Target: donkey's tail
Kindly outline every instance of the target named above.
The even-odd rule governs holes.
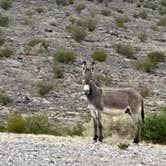
[[[141,105],[141,114],[142,122],[144,123],[145,116],[144,111],[144,103],[142,98]]]

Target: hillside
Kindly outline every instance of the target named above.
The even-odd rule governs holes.
[[[8,105],[0,103],[0,115],[1,121],[5,116],[5,114],[19,109],[24,113],[36,113],[47,110],[51,119],[57,119],[71,122],[82,121],[87,113],[87,103],[82,93],[81,76],[81,62],[85,60],[91,63],[92,59],[91,56],[94,50],[101,47],[106,53],[107,57],[104,62],[96,62],[96,67],[95,71],[103,83],[102,86],[115,87],[133,87],[139,90],[143,88],[147,89],[150,94],[145,100],[145,108],[146,112],[154,111],[155,109],[165,105],[166,97],[166,63],[163,61],[158,64],[156,68],[149,72],[138,70],[134,64],[140,61],[144,61],[150,52],[157,51],[166,53],[166,30],[164,22],[165,15],[164,13],[165,5],[160,0],[150,1],[146,0],[142,1],[136,0],[131,1],[115,0],[110,1],[106,4],[88,0],[75,0],[73,4],[68,4],[64,6],[61,4],[57,5],[56,0],[26,0],[22,1],[18,0],[14,0],[11,5],[7,10],[0,8],[1,15],[8,17],[9,21],[8,25],[0,26],[1,37],[4,41],[3,47],[6,47],[14,53],[9,57],[3,57],[3,53],[0,53],[0,88],[5,90],[8,95],[12,98],[13,102]],[[63,48],[73,51],[76,56],[76,61],[73,63],[57,63],[54,69],[53,57],[56,52]],[[70,29],[72,24],[78,24],[86,30],[87,36],[83,41],[78,42],[73,39]],[[124,44],[132,46],[133,57],[127,57],[116,51],[116,44]],[[96,22],[96,27],[88,31],[81,21],[92,17]],[[61,66],[64,71],[63,77],[58,79],[53,75]],[[44,95],[40,95],[39,88],[48,88],[48,84],[50,88],[50,92]],[[162,25],[158,23],[162,16],[163,20]],[[125,19],[126,21],[120,21]]]

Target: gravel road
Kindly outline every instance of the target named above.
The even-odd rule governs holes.
[[[166,166],[166,146],[153,146],[143,144],[137,145],[131,145],[125,150],[120,150],[117,146],[113,145],[109,145],[104,143],[99,143],[93,144],[90,138],[76,137],[60,137],[41,135],[20,135],[16,134],[0,133],[0,166],[51,166],[55,165],[62,166],[115,166],[143,166],[141,165]]]

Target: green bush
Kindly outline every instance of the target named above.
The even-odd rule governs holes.
[[[129,21],[128,17],[124,16],[118,16],[120,17],[116,17],[115,20],[116,26],[120,28],[126,28],[125,23],[127,23]]]
[[[10,132],[18,133],[22,133],[26,132],[26,122],[24,118],[22,117],[20,113],[16,112],[15,112],[10,115],[9,116],[7,122],[7,131]]]
[[[86,28],[84,28],[80,26],[71,26],[71,28],[69,32],[71,32],[72,37],[75,41],[80,42],[84,40],[87,35],[87,33],[85,29]]]
[[[72,51],[64,49],[61,49],[57,51],[54,55],[54,61],[57,61],[63,63],[74,63],[76,60],[76,56]]]
[[[152,62],[149,58],[147,58],[143,61],[140,61],[136,62],[136,64],[135,65],[138,70],[142,70],[142,71],[150,73],[154,71],[154,69],[158,66],[156,64]]]
[[[158,7],[157,6],[154,2],[146,1],[143,6],[144,8],[148,8],[154,10]]]
[[[152,96],[152,92],[149,88],[145,87],[144,87],[140,89],[139,90],[139,91],[142,97],[146,98],[147,97]]]
[[[166,144],[166,113],[164,112],[161,113],[153,115],[155,114],[153,114],[146,117],[145,122],[142,127],[142,133],[141,131],[142,139],[144,140],[149,141],[153,143],[155,143]]]
[[[38,44],[41,43],[42,46],[47,50],[49,45],[47,41],[43,39],[37,38],[30,40],[28,44],[28,46],[33,47]]]
[[[111,13],[110,9],[102,9],[100,13],[104,16],[110,16],[111,14]]]
[[[166,7],[160,7],[158,10],[159,14],[161,15],[165,15],[166,13]]]
[[[2,47],[0,47],[0,58],[7,57],[5,58],[11,57],[11,56],[13,53],[13,51],[8,48]]]
[[[64,71],[63,67],[59,64],[58,63],[56,59],[55,58],[53,65],[53,69],[54,77],[55,79],[59,79],[64,78]]]
[[[53,85],[49,83],[45,82],[41,82],[37,84],[37,90],[40,95],[43,96],[47,94],[52,90],[53,90]]]
[[[49,123],[47,115],[43,114],[39,115],[32,115],[25,118],[25,123],[26,133],[41,134],[47,134],[49,133],[50,123]]]
[[[0,132],[5,132],[6,130],[6,128],[4,124],[2,123],[0,123]]]
[[[1,7],[5,10],[7,10],[12,7],[12,0],[1,0],[1,4],[0,2]]]
[[[165,0],[161,0],[161,5],[166,7],[166,1]]]
[[[148,36],[145,32],[142,32],[138,34],[138,38],[141,42],[145,42],[147,40]]]
[[[166,26],[166,16],[164,16],[160,18],[157,24],[159,26],[164,26],[162,27]]]
[[[82,10],[84,10],[86,8],[85,4],[81,3],[77,4],[75,8],[76,12],[80,14]]]
[[[93,60],[101,62],[105,61],[107,56],[104,49],[96,49],[91,56],[93,59]]]
[[[148,58],[154,63],[156,63],[156,64],[160,62],[164,62],[165,61],[165,57],[164,52],[157,51],[153,51],[155,52],[152,52],[148,54]]]
[[[84,127],[79,123],[72,127],[70,127],[66,124],[61,123],[56,121],[50,122],[48,117],[46,114],[30,115],[24,118],[19,112],[15,112],[11,114],[9,114],[9,115],[7,123],[7,128],[5,128],[5,126],[3,126],[1,131],[5,131],[7,129],[7,131],[17,133],[24,133],[43,134],[50,134],[58,136],[75,136],[75,135],[79,136],[83,135]]]
[[[39,7],[35,9],[37,13],[38,11],[39,15],[40,13],[44,13],[44,9],[41,7]]]
[[[2,46],[4,44],[4,40],[0,35],[0,46]]]
[[[124,2],[133,3],[134,3],[134,0],[123,0]]]
[[[56,4],[59,5],[65,6],[68,5],[68,0],[56,0]]]
[[[4,90],[0,89],[0,104],[3,105],[7,105],[11,103],[12,103],[13,100],[12,99]]]
[[[96,74],[95,76],[96,82],[98,86],[111,86],[112,80],[113,79],[109,76],[101,74]]]
[[[128,45],[121,44],[117,44],[116,47],[116,49],[117,53],[118,53],[125,56],[130,59],[134,58],[133,54],[134,54],[132,46]]]
[[[128,148],[130,144],[123,143],[119,143],[118,145],[119,149],[120,149],[124,150]]]
[[[0,26],[5,27],[7,27],[9,23],[9,18],[8,17],[3,15],[0,13]]]
[[[145,10],[143,10],[139,12],[138,15],[139,17],[143,19],[147,19],[148,15],[147,11]]]

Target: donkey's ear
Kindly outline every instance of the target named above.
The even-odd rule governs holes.
[[[82,71],[85,71],[87,69],[87,65],[86,61],[83,61],[82,66]]]
[[[95,63],[96,62],[92,61],[91,66],[91,71],[94,72],[94,67]]]

